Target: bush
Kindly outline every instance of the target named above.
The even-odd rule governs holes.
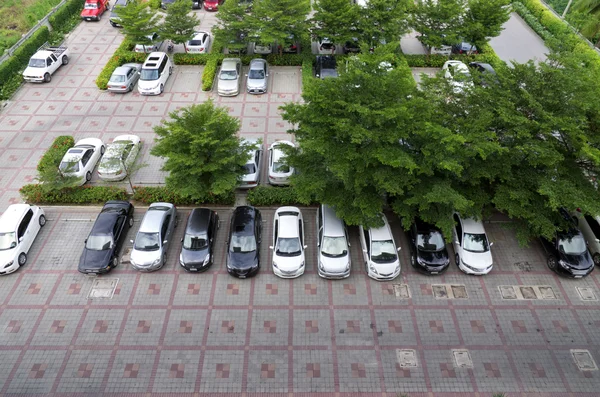
[[[50,24],[54,30],[64,31],[74,16],[78,17],[82,10],[85,2],[85,0],[68,0],[65,4],[56,11],[49,19]]]
[[[48,169],[56,169],[58,168],[63,157],[69,148],[73,147],[75,143],[73,136],[59,136],[54,140],[52,144],[44,154],[40,160],[37,166],[37,170],[41,173]]]
[[[290,186],[286,187],[259,186],[249,191],[247,199],[250,204],[254,206],[292,205],[309,205],[312,203],[303,203],[299,201],[297,194],[294,188]]]
[[[97,77],[96,82],[97,87],[102,90],[106,90],[108,82],[112,74],[116,68],[126,63],[143,63],[148,55],[144,53],[138,53],[131,51],[135,43],[133,43],[126,39],[125,39],[118,48]]]
[[[202,91],[208,91],[212,90],[212,88],[220,59],[220,57],[216,56],[211,56],[207,62],[202,75]]]
[[[302,66],[305,56],[301,54],[287,54],[283,55],[275,54],[269,54],[266,58],[269,65],[276,66]]]
[[[31,37],[22,44],[19,48],[14,51],[13,56],[22,64],[27,64],[30,58],[38,49],[42,45],[48,41],[50,34],[49,29],[45,26],[41,26],[37,31],[33,33]]]
[[[150,204],[154,202],[168,202],[177,205],[197,205],[208,204],[225,205],[229,206],[235,204],[235,194],[232,192],[225,196],[216,196],[214,195],[205,200],[194,200],[180,195],[164,186],[159,187],[135,187],[134,189],[133,200],[146,204]]]
[[[311,79],[314,79],[313,70],[312,59],[305,57],[302,63],[302,82],[303,86],[307,85]]]
[[[29,184],[23,186],[20,190],[20,194],[27,203],[34,204],[88,204],[103,203],[109,200],[128,200],[128,194],[125,189],[111,186],[92,186],[88,185],[51,191],[46,191],[38,184]]]
[[[154,10],[158,10],[160,8],[161,4],[161,0],[149,0],[148,3],[150,8]]]
[[[179,53],[174,53],[173,60],[176,65],[205,65],[210,58],[212,56],[208,54],[201,54]]]

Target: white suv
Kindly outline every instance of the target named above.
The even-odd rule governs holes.
[[[454,226],[453,231],[453,246],[455,253],[455,261],[460,270],[467,274],[482,275],[489,273],[493,266],[493,260],[490,249],[492,243],[488,242],[487,236],[482,222],[471,218],[462,219],[458,213],[453,213]]]
[[[15,271],[25,264],[27,260],[27,254],[33,243],[39,231],[46,223],[44,211],[39,207],[26,204],[15,204],[8,207],[0,218],[0,275],[9,274]]]
[[[142,95],[158,95],[162,93],[169,77],[172,74],[173,68],[171,61],[166,53],[162,52],[151,52],[148,56],[142,67],[138,84],[138,92]]]
[[[366,229],[361,225],[359,229],[360,240],[367,274],[369,277],[379,281],[388,280],[392,280],[400,274],[401,267],[399,258],[397,253],[401,249],[396,247],[389,224],[385,215],[381,214],[384,225],[378,228],[370,228]]]
[[[284,278],[295,278],[300,276],[304,273],[305,267],[305,249],[308,247],[305,245],[303,217],[300,211],[297,207],[281,207],[276,210],[274,217],[273,232],[273,245],[269,247],[273,252],[272,266],[275,275]]]

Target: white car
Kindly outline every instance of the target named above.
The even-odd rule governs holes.
[[[102,158],[98,167],[98,175],[102,180],[109,181],[119,181],[124,179],[128,174],[141,148],[141,140],[139,136],[133,135],[119,135],[107,147],[106,151]]]
[[[343,221],[337,217],[335,211],[332,207],[323,204],[319,207],[316,218],[317,230],[318,264],[318,276],[329,279],[342,279],[350,276],[351,264],[350,245],[346,228]]]
[[[318,41],[318,54],[334,54],[336,49],[336,47],[334,43],[328,38],[323,38]]]
[[[455,60],[450,60],[445,62],[442,68],[443,73],[445,78],[449,80],[454,88],[454,93],[459,93],[473,85],[471,78],[470,72],[468,68],[463,62]]]
[[[577,225],[584,236],[590,253],[591,253],[595,266],[600,266],[600,216],[594,216],[587,214],[584,215],[578,211],[573,213],[574,217],[577,221]]]
[[[270,54],[274,51],[273,50],[272,44],[253,43],[253,50],[254,54],[260,54],[265,55]]]
[[[105,151],[105,147],[101,140],[96,138],[87,138],[76,142],[75,146],[69,149],[61,161],[59,168],[62,175],[66,177],[76,176],[79,185],[83,185],[92,179],[92,173]]]
[[[143,65],[140,73],[140,77],[138,81],[138,92],[142,95],[159,95],[163,93],[166,84],[173,71],[173,66],[171,61],[167,54],[163,52],[154,52],[149,54]]]
[[[282,145],[287,145],[295,148],[295,144],[291,141],[281,140],[282,141],[277,141],[272,144],[269,149],[269,170],[268,175],[269,183],[273,185],[289,185],[289,178],[294,172],[294,168],[289,166],[285,161],[286,154],[281,149]]]
[[[211,37],[209,33],[204,31],[199,31],[194,33],[194,35],[186,44],[186,48],[188,53],[203,53],[201,54],[207,53],[211,41]]]
[[[308,247],[305,245],[303,217],[298,207],[281,207],[276,210],[274,217],[273,232],[273,245],[269,247],[273,252],[272,267],[275,275],[284,278],[295,278],[300,276],[304,273],[305,267],[305,249]]]
[[[453,231],[453,245],[455,253],[455,261],[460,270],[467,274],[482,275],[489,273],[492,269],[493,265],[493,260],[490,249],[492,243],[489,243],[482,222],[471,218],[467,218],[463,219],[458,213],[453,213],[454,226]]]
[[[359,234],[366,271],[369,277],[378,281],[391,280],[395,279],[400,274],[401,266],[397,252],[401,249],[396,247],[388,221],[385,215],[381,214],[384,225],[378,228],[363,228],[363,225],[359,226]]]
[[[46,223],[44,211],[39,207],[26,204],[13,204],[7,208],[0,218],[0,275],[4,275],[12,273],[17,270],[27,262],[27,254],[40,230]]]
[[[260,183],[260,179],[262,164],[262,146],[258,139],[247,139],[246,141],[250,143],[257,144],[257,148],[253,149],[248,152],[249,158],[247,162],[244,166],[244,174],[242,175],[239,187],[241,189],[247,189],[255,187]]]

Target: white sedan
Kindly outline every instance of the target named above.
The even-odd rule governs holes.
[[[294,168],[288,165],[285,160],[286,154],[280,149],[284,144],[295,148],[295,144],[291,141],[281,140],[282,141],[277,141],[272,144],[269,149],[269,170],[268,175],[269,183],[273,185],[289,185],[289,178],[294,172]]]
[[[199,31],[194,33],[194,35],[191,40],[187,41],[186,48],[188,53],[207,53],[209,45],[210,45],[211,37],[209,33],[204,31]]]
[[[450,60],[445,62],[442,68],[443,73],[445,78],[449,80],[451,84],[454,88],[454,93],[459,93],[473,85],[471,78],[470,72],[468,68],[463,62],[455,60]]]
[[[467,218],[463,219],[458,213],[453,213],[453,219],[454,223],[453,234],[454,239],[453,243],[455,254],[455,261],[460,270],[467,274],[482,275],[489,273],[492,269],[493,265],[493,260],[490,249],[492,243],[488,242],[487,236],[482,222],[471,218]]]
[[[0,275],[9,274],[17,270],[27,262],[27,255],[41,228],[46,224],[46,220],[44,212],[40,207],[27,204],[13,204],[7,208],[0,218]]]
[[[308,247],[305,245],[303,217],[298,207],[281,207],[276,210],[274,217],[273,232],[273,245],[269,247],[273,252],[272,267],[275,275],[284,278],[295,278],[300,276],[304,273],[305,267],[305,249]]]
[[[105,151],[105,147],[101,140],[96,138],[86,138],[77,142],[74,147],[69,149],[61,161],[59,168],[62,175],[66,177],[76,177],[79,185],[83,185],[91,180],[93,170]]]
[[[359,226],[359,236],[367,275],[371,278],[379,281],[392,280],[400,274],[401,266],[399,257],[397,253],[401,249],[396,247],[389,223],[385,215],[381,213],[381,218],[384,223],[383,226],[376,228],[363,228],[363,225]]]
[[[108,145],[107,149],[98,166],[98,175],[102,180],[111,181],[119,181],[124,179],[128,174],[136,159],[141,147],[141,140],[139,136],[133,135],[121,135],[114,138],[113,142]]]

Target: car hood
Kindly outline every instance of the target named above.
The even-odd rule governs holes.
[[[184,264],[203,264],[206,257],[209,253],[208,246],[204,249],[198,250],[189,250],[182,248],[181,253],[181,258]]]
[[[16,254],[16,248],[12,249],[11,249],[0,251],[0,269],[2,269],[4,265],[13,260],[15,260]]]
[[[250,89],[259,88],[263,88],[266,86],[267,80],[265,79],[252,79],[248,78],[247,81],[247,88]]]
[[[130,256],[131,260],[138,266],[148,266],[152,264],[156,260],[161,258],[162,253],[162,249],[151,251],[142,251],[133,249]]]
[[[577,270],[584,270],[588,269],[593,265],[593,261],[588,251],[582,254],[578,255],[571,255],[563,253],[559,251],[559,259],[564,261],[571,267]]]
[[[369,262],[374,265],[375,268],[380,275],[383,274],[387,275],[389,274],[393,274],[395,270],[400,263],[398,259],[397,258],[394,262],[388,263],[378,263],[371,261]]]
[[[28,67],[24,70],[23,75],[28,76],[42,76],[44,72],[45,68],[40,68]]]
[[[472,252],[461,249],[462,253],[461,260],[468,265],[476,269],[481,270],[486,269],[493,264],[493,260],[490,249],[486,252]]]
[[[442,251],[432,252],[428,251],[418,250],[418,257],[428,265],[445,265],[448,263],[449,259],[448,253],[446,249],[440,250]]]
[[[258,251],[245,253],[235,252],[228,252],[227,261],[227,265],[232,268],[239,270],[247,270],[257,266],[259,262]]]
[[[325,271],[335,273],[340,273],[345,271],[349,262],[350,262],[350,257],[347,255],[340,257],[333,258],[325,256],[326,255],[319,254],[319,259]]]
[[[218,82],[218,89],[223,90],[236,90],[238,87],[238,81],[236,80],[223,80],[219,79]]]
[[[304,251],[300,255],[296,256],[281,256],[274,253],[273,256],[273,263],[276,263],[278,268],[283,271],[289,272],[299,270],[300,266],[304,261]]]
[[[86,270],[101,269],[106,267],[109,262],[112,253],[111,249],[98,251],[96,250],[91,250],[84,248],[83,252],[80,258],[79,265],[79,270]]]

